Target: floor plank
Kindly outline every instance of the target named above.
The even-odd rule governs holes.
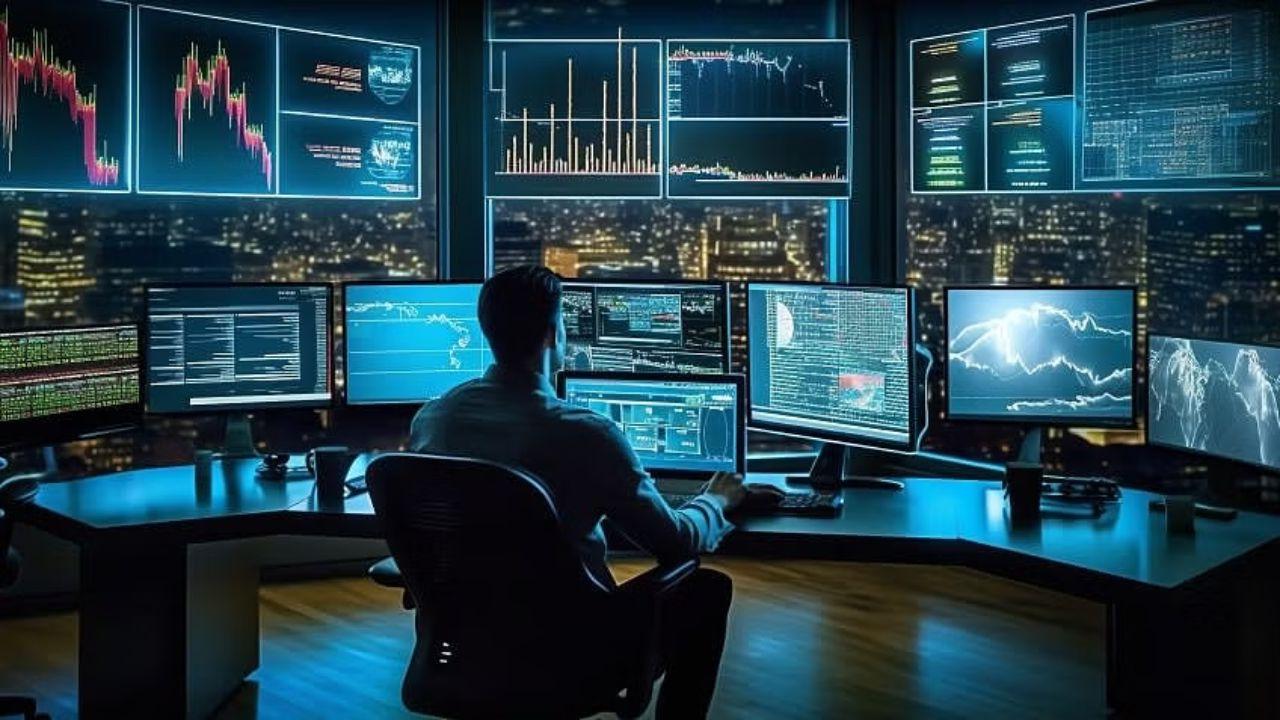
[[[736,592],[725,659],[712,715],[716,718],[953,718],[1103,717],[1103,607],[958,568],[853,564],[836,562],[723,559],[709,563],[733,576]],[[398,596],[365,580],[347,578],[263,586],[262,592],[263,666],[218,715],[219,720],[294,718],[411,717],[399,705],[399,685],[412,638],[411,615],[400,610]],[[34,692],[54,718],[75,718],[76,623],[72,613],[0,621],[0,692]],[[643,571],[648,565],[637,560],[614,564],[620,579]]]

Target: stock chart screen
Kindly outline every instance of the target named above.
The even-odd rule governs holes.
[[[647,471],[741,472],[745,455],[740,382],[710,379],[704,381],[621,377],[576,377],[571,375],[561,381],[561,395],[568,404],[589,409],[613,421],[627,438]]]
[[[65,3],[42,0],[9,0],[0,10],[0,117],[0,150],[7,160],[0,164],[0,189],[50,191],[124,193],[131,189],[132,165],[131,90],[129,61],[131,30],[131,5],[118,2],[83,2],[74,4],[74,10]]]
[[[1238,461],[1280,471],[1280,348],[1274,347],[1154,335],[1149,340],[1148,439],[1151,443]]]
[[[579,370],[663,373],[722,373],[727,371],[730,340],[727,303],[727,288],[722,283],[689,283],[667,284],[566,282],[564,286],[562,304],[567,334],[566,369]]]
[[[751,373],[751,419],[753,426],[902,447],[913,442],[913,349],[910,290],[903,288],[859,288],[835,286],[753,283],[748,286],[748,351]]]
[[[147,293],[145,367],[147,409],[153,413],[172,414],[296,407],[326,407],[332,399],[330,318],[331,288],[325,285],[225,285],[221,286],[149,287]]]
[[[54,421],[75,423],[76,415],[136,409],[140,401],[138,331],[133,324],[96,327],[7,331],[0,332],[0,428],[19,429],[25,435],[32,431],[27,422]]]
[[[0,97],[0,148],[10,160],[0,167],[0,189],[225,196],[403,200],[420,200],[421,49],[414,46],[105,0],[64,3],[12,0],[0,14],[0,64],[5,79]]]
[[[849,194],[850,134],[850,44],[844,40],[772,40],[631,38],[621,28],[616,38],[490,40],[488,58],[488,196],[492,198],[847,198]]]
[[[913,40],[909,42],[911,187],[914,193],[1043,193],[1124,191],[1182,191],[1280,188],[1280,9],[1268,0],[1189,1],[1185,2],[1139,2]]]
[[[997,288],[949,288],[946,292],[946,322],[947,416],[952,419],[990,419],[1009,422],[1127,426],[1133,421],[1137,327],[1135,289],[1027,289]]]
[[[346,351],[345,375],[346,397],[349,404],[411,404],[436,399],[460,383],[481,377],[494,360],[476,316],[480,283],[421,283],[417,284],[348,284],[345,288],[344,316]]]

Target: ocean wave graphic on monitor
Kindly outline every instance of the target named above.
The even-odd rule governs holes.
[[[991,394],[1004,398],[1003,411],[1015,414],[1092,414],[1124,411],[1132,402],[1132,354],[1133,332],[1126,327],[1112,327],[1090,312],[1075,313],[1049,304],[1035,303],[1027,307],[1012,309],[997,317],[970,324],[953,333],[949,345],[949,361],[953,374],[963,374],[986,387],[999,388]]]
[[[1280,469],[1280,350],[1202,342],[1178,338],[1159,338],[1152,341],[1150,368],[1150,432],[1153,440]]]

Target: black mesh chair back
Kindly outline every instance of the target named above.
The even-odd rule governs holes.
[[[554,500],[540,481],[520,471],[484,461],[423,455],[397,454],[378,457],[365,471],[371,498],[397,565],[416,606],[416,644],[403,687],[403,701],[410,710],[448,717],[573,717],[614,708],[622,682],[613,683],[592,658],[592,648],[602,641],[600,630],[610,592],[589,573],[562,532]]]

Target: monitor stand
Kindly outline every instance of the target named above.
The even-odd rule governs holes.
[[[1028,429],[1021,442],[1017,458],[1018,462],[1040,465],[1042,461],[1042,449],[1044,430],[1041,426],[1035,426]]]
[[[801,476],[788,476],[786,480],[788,484],[810,485],[816,489],[829,490],[843,488],[874,489],[897,491],[902,491],[906,487],[903,482],[873,475],[872,462],[858,462],[860,454],[852,447],[834,443],[823,443],[808,475]]]
[[[248,416],[241,413],[226,415],[225,429],[223,447],[219,453],[220,457],[226,459],[235,459],[258,458],[259,454],[256,449],[251,426]]]

